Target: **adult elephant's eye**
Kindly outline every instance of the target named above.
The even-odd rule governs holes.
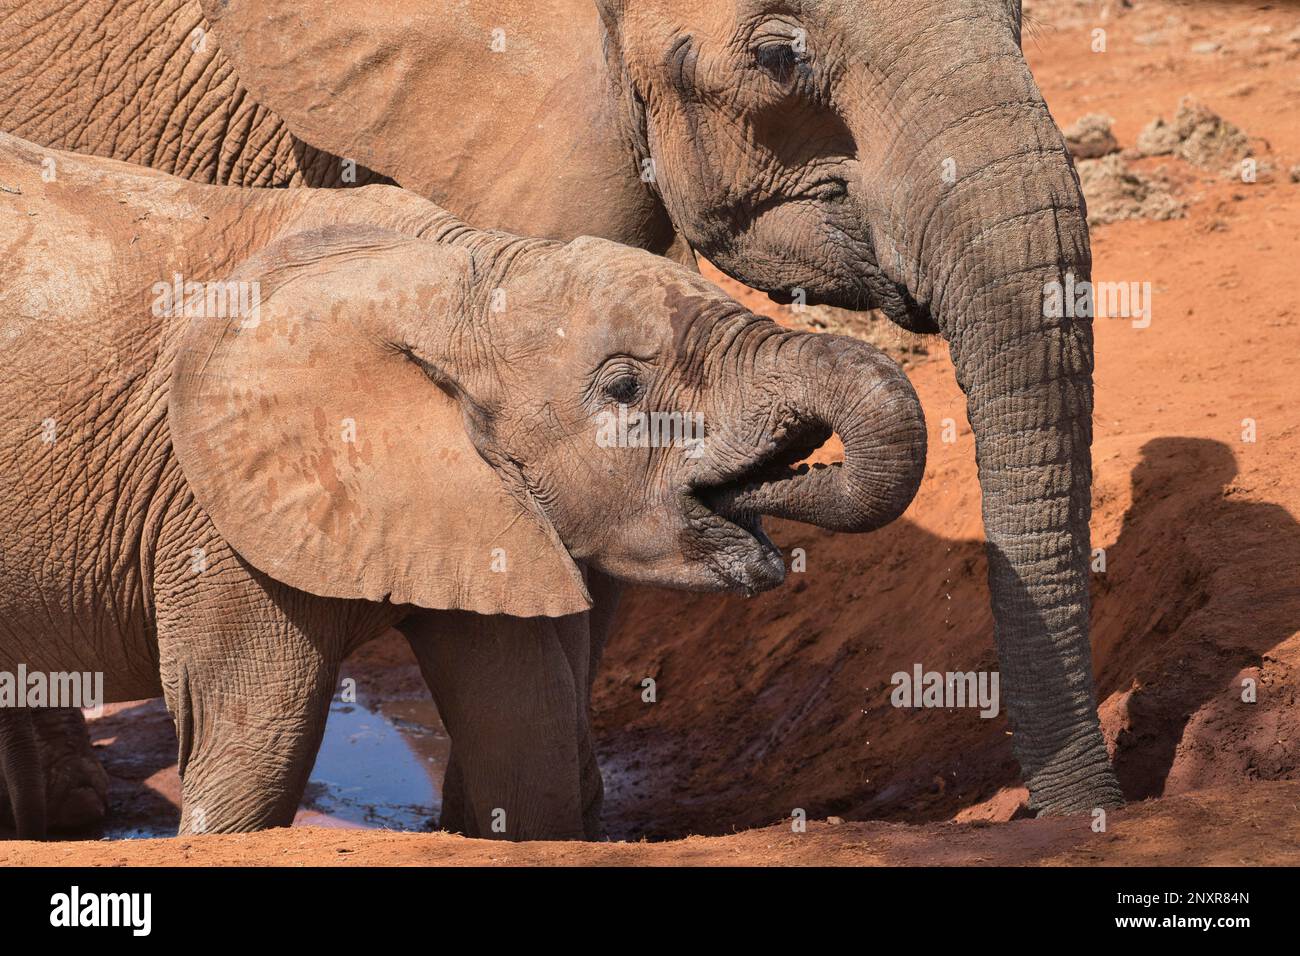
[[[639,378],[633,373],[622,373],[605,385],[604,392],[609,399],[620,404],[631,404],[640,396],[641,384]]]
[[[756,48],[754,54],[759,67],[779,82],[786,83],[793,77],[801,59],[791,43],[766,43]]]

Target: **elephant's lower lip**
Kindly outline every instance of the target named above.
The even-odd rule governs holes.
[[[791,467],[810,454],[830,436],[831,430],[821,423],[791,417],[787,423],[775,429],[768,445],[739,464],[718,468],[712,477],[697,480],[684,491],[691,523],[702,538],[735,542],[737,533],[743,533],[751,543],[748,554],[740,559],[731,547],[728,554],[711,553],[708,559],[719,579],[730,589],[752,594],[774,587],[784,579],[784,564],[780,551],[762,529],[762,511],[748,506],[749,495],[763,488],[770,494],[772,483],[797,482],[809,469],[807,465]]]
[[[687,519],[697,540],[695,547],[701,551],[703,560],[711,566],[722,587],[751,595],[776,586],[784,578],[784,564],[780,551],[763,530],[760,516],[753,513],[731,514],[711,508],[690,492],[685,495]],[[743,535],[749,544],[739,546],[738,535]]]

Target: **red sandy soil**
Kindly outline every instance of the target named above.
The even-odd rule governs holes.
[[[1267,782],[1254,784],[1249,802],[1243,804],[1234,788],[1221,788],[1137,804],[1113,814],[1106,833],[1093,833],[1086,818],[1022,820],[1004,824],[950,823],[921,826],[884,822],[841,823],[809,822],[803,834],[779,825],[718,837],[693,836],[667,842],[551,843],[507,843],[466,839],[448,834],[298,827],[246,834],[85,843],[0,843],[0,865],[82,866],[203,865],[338,866],[466,865],[735,866],[806,865],[835,866],[960,866],[1015,865],[1073,866],[1200,865],[1300,864],[1300,782]]]
[[[112,842],[0,843],[0,863],[65,864],[1046,864],[1300,863],[1300,634],[1300,424],[1300,319],[1292,285],[1300,255],[1300,188],[1287,174],[1300,160],[1300,6],[1135,0],[1133,5],[1060,0],[1031,4],[1025,49],[1057,121],[1066,126],[1085,113],[1110,113],[1123,148],[1157,114],[1170,119],[1181,96],[1190,93],[1245,131],[1271,170],[1249,185],[1168,157],[1135,161],[1133,168],[1166,176],[1188,213],[1182,220],[1119,222],[1094,229],[1095,280],[1153,283],[1153,322],[1140,330],[1125,319],[1098,319],[1093,544],[1106,551],[1106,572],[1094,576],[1093,642],[1103,727],[1131,806],[1112,814],[1105,833],[1092,833],[1089,819],[1019,820],[1024,799],[1004,717],[982,721],[973,710],[901,710],[889,705],[890,676],[898,670],[995,670],[972,436],[942,341],[907,369],[926,409],[931,438],[926,479],[906,518],[869,537],[840,536],[777,522],[771,535],[784,549],[805,548],[808,568],[777,591],[749,600],[642,590],[629,593],[596,687],[596,721],[607,786],[607,821],[614,836],[663,842],[502,845],[445,835],[303,828],[246,835]],[[118,741],[108,748],[116,812],[175,815],[174,751],[164,717],[156,707],[114,724]],[[401,645],[381,641],[352,664],[407,692],[418,678]],[[723,279],[752,308],[791,322],[788,311]],[[843,817],[792,834],[788,819],[797,807],[812,821]],[[1091,53],[1090,30],[1108,31],[1108,53]],[[656,680],[657,702],[643,703],[641,681]],[[1257,440],[1242,441],[1246,418],[1256,421]],[[941,441],[945,418],[955,424],[956,442]],[[1247,678],[1257,687],[1254,703],[1241,700]]]

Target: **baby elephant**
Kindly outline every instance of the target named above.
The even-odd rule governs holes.
[[[588,733],[590,582],[600,578],[690,589],[758,592],[783,580],[783,558],[761,529],[760,515],[784,516],[847,532],[874,529],[901,514],[923,474],[925,429],[917,398],[901,371],[873,347],[847,338],[790,332],[745,310],[697,275],[652,254],[587,237],[566,244],[474,230],[427,202],[386,185],[352,190],[246,190],[196,185],[132,165],[45,150],[0,134],[0,342],[3,346],[0,447],[0,673],[101,672],[107,701],[164,696],[177,730],[183,791],[181,832],[235,831],[290,824],[315,757],[344,656],[394,625],[422,644],[421,662],[456,748],[455,816],[462,832],[519,839],[598,836],[600,781]],[[3,769],[21,832],[39,834],[43,812],[30,709],[5,713]],[[834,432],[845,444],[843,465],[790,468]]]

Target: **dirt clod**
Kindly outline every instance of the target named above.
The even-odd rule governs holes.
[[[1161,117],[1155,117],[1139,134],[1136,141],[1136,149],[1139,156],[1144,157],[1170,155],[1180,146],[1180,140],[1174,128]]]
[[[1138,155],[1145,156],[1173,155],[1198,167],[1218,172],[1225,172],[1251,154],[1250,143],[1245,133],[1194,97],[1184,96],[1180,101],[1172,123],[1166,123],[1162,117],[1156,117],[1139,135],[1136,143]]]
[[[1099,114],[1089,114],[1082,117],[1063,131],[1067,146],[1076,159],[1095,159],[1119,151],[1119,144],[1112,131],[1113,118]]]
[[[1173,195],[1164,183],[1128,167],[1119,155],[1112,154],[1101,159],[1080,161],[1077,165],[1081,183],[1088,207],[1088,220],[1090,225],[1101,225],[1122,220],[1138,219],[1167,220],[1181,218],[1185,215],[1184,207]]]

